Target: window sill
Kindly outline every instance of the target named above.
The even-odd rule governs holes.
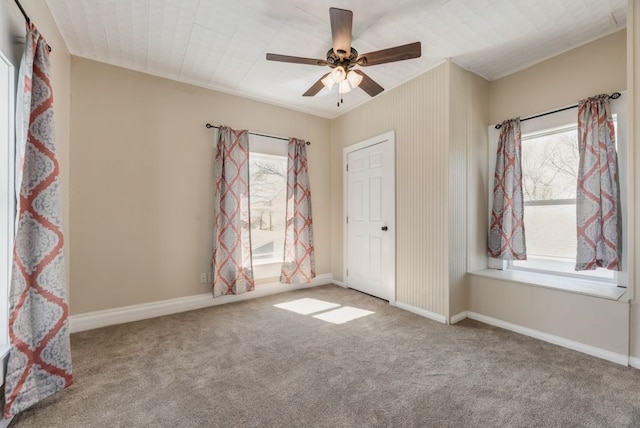
[[[262,283],[271,282],[266,280],[274,280],[279,281],[280,276],[282,267],[282,261],[276,262],[269,260],[270,261],[265,260],[264,263],[254,263],[253,268],[254,279],[258,285]]]
[[[621,288],[610,283],[593,280],[579,279],[539,273],[519,271],[508,269],[502,270],[488,269],[478,271],[468,272],[469,275],[492,278],[505,281],[509,281],[546,288],[610,300],[619,301],[626,295],[626,288]]]
[[[274,265],[282,265],[283,261],[282,262],[283,257],[279,257],[281,258],[274,258],[258,260],[252,260],[253,267],[257,266]]]

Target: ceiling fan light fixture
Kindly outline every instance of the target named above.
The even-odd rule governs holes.
[[[331,7],[329,11],[332,37],[332,47],[326,52],[326,60],[268,53],[266,55],[266,60],[318,66],[328,66],[331,70],[315,82],[307,91],[301,94],[305,97],[313,97],[325,87],[330,91],[337,82],[339,89],[339,95],[349,92],[354,88],[359,87],[371,97],[375,97],[385,89],[359,69],[351,70],[355,66],[363,67],[391,63],[421,57],[422,47],[419,41],[363,54],[359,54],[357,50],[351,46],[353,35],[353,12],[349,10]],[[338,107],[342,102],[342,97],[339,96]]]
[[[347,81],[346,79],[339,83],[339,88],[338,92],[341,94],[347,93],[351,91],[351,86],[348,80]]]
[[[350,71],[347,75],[347,79],[349,82],[352,88],[355,88],[359,86],[363,79],[362,75],[354,71]]]
[[[341,66],[339,66],[334,68],[330,75],[331,75],[334,82],[339,83],[343,82],[345,80],[346,74],[345,69]]]

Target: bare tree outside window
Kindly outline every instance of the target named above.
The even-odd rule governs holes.
[[[561,199],[576,199],[577,174],[579,159],[577,136],[577,131],[574,127],[560,133],[539,136],[523,140],[522,150],[523,194],[525,201],[535,201]]]
[[[286,186],[287,160],[286,156],[280,156],[251,152],[249,157],[250,191],[250,216],[253,258],[257,261],[281,261],[284,248],[284,235],[286,216]]]

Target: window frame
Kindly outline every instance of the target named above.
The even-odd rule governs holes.
[[[623,91],[621,97],[616,100],[611,100],[612,114],[617,115],[616,138],[619,170],[622,223],[622,238],[623,252],[621,256],[622,271],[615,271],[612,279],[583,273],[564,272],[553,270],[521,266],[514,266],[513,262],[495,259],[488,257],[488,268],[492,269],[528,272],[562,278],[597,282],[607,286],[626,287],[628,275],[627,254],[628,232],[628,166],[626,162],[628,148],[626,131],[627,125],[626,98],[627,92]],[[577,125],[576,109],[574,108],[521,122],[521,135],[542,134]],[[488,197],[489,223],[491,220],[491,214],[493,203],[493,192],[497,145],[500,131],[490,125],[489,130],[489,148],[488,155],[489,175]],[[565,202],[575,204],[573,199],[551,201],[547,204],[542,201],[534,201],[533,205],[559,205]]]
[[[4,243],[0,248],[0,272],[4,272],[0,277],[0,320],[4,320],[0,325],[0,350],[4,351],[9,345],[8,323],[9,315],[9,295],[11,276],[16,214],[15,185],[15,108],[16,104],[15,79],[15,68],[9,59],[0,50],[0,84],[2,88],[0,92],[8,95],[0,99],[0,129],[6,130],[0,137],[0,147],[3,147],[3,152],[0,156],[0,199],[7,208],[0,210],[0,242]]]
[[[251,134],[249,136],[249,158],[254,153],[261,156],[267,157],[274,157],[288,159],[288,143],[284,140],[274,140],[274,138]],[[273,278],[279,278],[284,258],[284,247],[281,252],[282,258],[278,259],[279,254],[272,258],[261,260],[253,260],[254,279],[263,280]],[[249,188],[249,196],[251,199],[251,188]],[[286,176],[285,178],[285,193],[286,191]],[[285,203],[285,218],[286,216],[286,201]],[[282,232],[285,234],[286,230]]]

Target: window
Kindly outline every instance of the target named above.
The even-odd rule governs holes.
[[[621,282],[616,272],[600,268],[592,271],[575,271],[575,263],[577,243],[576,218],[576,194],[579,159],[577,137],[576,109],[522,122],[522,179],[524,206],[524,216],[527,251],[527,261],[513,261],[503,264],[499,263],[499,267],[518,270],[523,270],[616,283]],[[625,103],[612,100],[612,108],[615,127],[619,164],[623,221],[623,235],[626,230],[625,195],[626,188],[625,137],[619,122],[623,120],[624,114],[620,109]],[[497,146],[499,131],[490,132],[493,157]],[[495,170],[495,158],[492,162],[491,171]],[[623,250],[627,246],[623,236]],[[622,258],[624,267],[625,254]]]
[[[614,272],[604,269],[576,272],[574,269],[577,244],[576,219],[576,188],[579,159],[576,124],[529,134],[522,137],[522,161],[525,228],[527,248],[527,261],[513,261],[510,267],[555,271],[610,279],[614,279]]]
[[[10,281],[10,271],[12,263],[12,255],[15,218],[14,173],[15,154],[14,129],[14,69],[10,61],[0,53],[0,197],[0,339],[0,350],[4,351],[4,345],[9,344],[8,329],[8,293]]]
[[[254,270],[254,275],[256,279],[279,277],[284,255],[284,246],[286,219],[286,207],[287,145],[286,141],[279,141],[258,136],[250,135],[249,173],[251,238]]]

